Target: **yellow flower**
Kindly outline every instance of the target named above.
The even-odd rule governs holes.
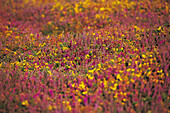
[[[79,99],[78,98],[78,102],[81,102],[83,100]]]
[[[105,78],[104,81],[104,87],[107,88],[107,82]]]
[[[87,91],[85,91],[81,93],[85,95],[86,93],[87,95]]]
[[[49,96],[48,98],[47,96],[47,100],[50,100]]]
[[[121,82],[122,81],[122,77],[121,79],[120,74],[117,75],[117,80],[118,78]]]
[[[50,110],[53,109],[53,106],[49,105],[48,109]]]
[[[72,71],[72,75],[75,75],[74,71]]]
[[[120,104],[124,105],[126,103],[123,102]]]
[[[118,58],[118,62],[121,62],[123,60],[120,58]]]
[[[145,58],[146,58],[146,55],[142,54],[142,57]]]
[[[150,111],[148,111],[148,113],[153,113]]]
[[[75,4],[75,8],[74,9],[76,13],[79,13],[79,5],[77,4]]]
[[[26,106],[30,105],[28,103],[28,100],[26,100],[22,102],[22,105]]]
[[[68,105],[67,108],[70,112],[72,109],[70,105]]]
[[[79,86],[80,89],[85,89],[85,85],[83,81],[82,81],[80,85]]]
[[[69,102],[69,101],[67,101],[66,103],[68,106]]]
[[[106,9],[103,7],[99,9],[102,11],[104,11]]]
[[[160,31],[161,30],[161,26],[157,29]]]
[[[116,90],[116,87],[115,89],[112,85],[110,88],[110,89],[115,90]]]
[[[93,74],[96,69],[95,67],[93,70],[88,70],[88,72]]]
[[[93,79],[94,77],[88,74],[85,75],[88,76],[89,79]]]
[[[59,63],[59,61],[55,61],[55,63]]]
[[[70,102],[68,101],[63,101],[63,104],[69,105]]]
[[[73,83],[72,86],[73,88],[75,85],[75,83]]]
[[[117,98],[117,94],[118,96],[117,92],[114,96],[114,98]]]
[[[21,37],[17,36],[15,38],[17,39]]]
[[[49,35],[45,38],[49,39],[51,37]]]
[[[2,61],[0,64],[0,67],[2,67]]]
[[[85,57],[85,59],[89,58],[90,57],[88,53]]]
[[[139,61],[135,61],[135,64],[139,63],[137,62]]]
[[[115,83],[113,88],[113,86],[109,87],[113,90],[116,90],[117,89],[117,85],[119,84]]]
[[[43,18],[46,16],[43,14],[40,16]]]
[[[95,15],[96,18],[100,18],[100,15],[98,14]]]
[[[51,25],[51,22],[49,20],[48,24]]]
[[[135,82],[132,78],[131,80],[130,78],[131,82]]]
[[[51,71],[48,70],[48,72],[51,76],[52,75]]]
[[[63,47],[63,50],[68,50],[68,48],[67,47]]]
[[[101,64],[98,64],[99,70],[101,68]]]
[[[135,71],[135,69],[131,69],[131,71]]]
[[[113,51],[115,51],[115,48],[112,48]]]

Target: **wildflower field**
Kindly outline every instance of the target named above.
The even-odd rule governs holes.
[[[21,113],[34,113],[38,112],[47,113],[135,113],[170,113],[170,8],[170,2],[167,0],[0,0],[0,113]]]

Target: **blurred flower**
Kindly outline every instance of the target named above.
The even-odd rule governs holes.
[[[26,100],[22,102],[22,105],[27,106],[29,105],[28,100]]]

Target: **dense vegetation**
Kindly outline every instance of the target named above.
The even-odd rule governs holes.
[[[69,112],[94,113],[114,113],[118,112],[143,113],[160,113],[169,112],[170,94],[170,43],[170,10],[168,1],[154,0],[1,0],[0,5],[0,112],[28,112],[32,113],[37,112],[60,112],[64,113]]]

